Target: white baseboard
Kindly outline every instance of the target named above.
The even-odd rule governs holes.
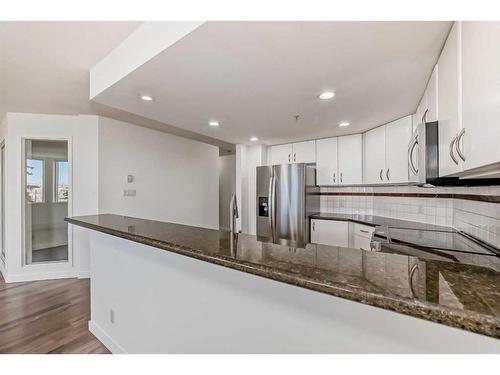
[[[68,278],[74,278],[78,276],[75,271],[71,271],[47,272],[30,273],[14,274],[8,274],[5,278],[5,283],[20,282],[36,281],[43,280],[59,279]]]
[[[86,279],[90,278],[90,271],[88,270],[86,271],[79,271],[78,274],[77,278],[78,277],[80,279]]]
[[[4,258],[0,259],[0,273],[6,282],[7,276],[6,267],[5,269]]]
[[[128,354],[126,350],[122,347],[105,332],[101,327],[97,325],[94,321],[90,320],[88,326],[91,333],[109,350],[114,354]]]

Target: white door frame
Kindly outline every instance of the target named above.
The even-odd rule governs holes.
[[[20,194],[21,202],[21,244],[22,266],[27,268],[44,267],[51,267],[59,265],[73,267],[74,264],[73,259],[73,232],[71,226],[68,225],[68,261],[51,262],[31,264],[27,260],[27,256],[31,259],[31,252],[26,253],[26,229],[25,225],[26,213],[26,201],[25,197],[26,183],[26,160],[25,145],[27,140],[42,141],[66,141],[68,149],[68,182],[69,186],[68,199],[68,209],[67,216],[71,218],[73,210],[73,157],[72,136],[64,137],[30,136],[25,137],[21,137],[21,190]]]

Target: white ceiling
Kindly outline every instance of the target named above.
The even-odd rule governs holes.
[[[141,22],[0,22],[0,120],[6,111],[19,112],[68,114],[94,114],[88,99],[89,83],[89,69],[106,55],[138,26]]]
[[[360,132],[414,112],[451,26],[451,22],[207,22],[172,46],[165,50],[95,98],[100,103],[181,128],[232,143],[247,143],[250,136],[258,136],[261,142],[271,144]],[[329,101],[320,101],[316,96],[324,90],[335,90],[336,97]],[[141,93],[154,96],[154,102],[145,103],[138,98]],[[207,122],[214,118],[222,124],[216,129],[208,127]],[[351,121],[351,127],[341,129],[337,126],[340,121]],[[300,115],[299,120],[295,120],[294,115]]]

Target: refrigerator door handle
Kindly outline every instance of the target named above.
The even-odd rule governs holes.
[[[269,222],[271,233],[271,238],[273,238],[273,231],[274,233],[273,226],[273,206],[272,202],[273,198],[273,183],[274,177],[270,177],[269,180],[268,199],[268,203],[269,207],[268,208]]]
[[[271,231],[271,237],[274,242],[275,235],[276,207],[275,195],[276,191],[276,177],[270,177],[269,182],[269,220]]]

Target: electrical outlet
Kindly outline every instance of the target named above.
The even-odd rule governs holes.
[[[134,189],[124,189],[123,192],[123,196],[128,197],[136,196],[136,190]]]
[[[110,309],[109,314],[109,318],[111,323],[114,324],[115,322],[115,311],[112,309]]]
[[[127,175],[127,182],[130,183],[134,182],[134,176],[132,175]]]

